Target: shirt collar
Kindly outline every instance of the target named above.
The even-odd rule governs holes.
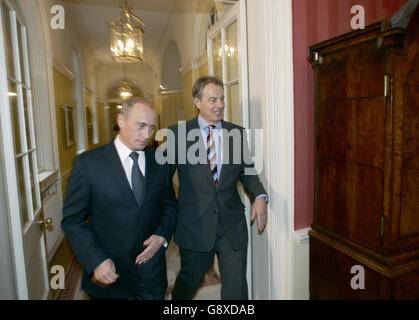
[[[121,160],[121,162],[124,162],[129,156],[133,151],[123,143],[120,139],[120,135],[118,134],[115,139],[114,142],[116,149]],[[139,155],[140,157],[144,156],[144,151],[136,151]]]
[[[198,122],[201,130],[206,130],[209,125],[207,121],[199,114],[198,117]],[[222,121],[220,121],[215,124],[215,129],[222,129]]]

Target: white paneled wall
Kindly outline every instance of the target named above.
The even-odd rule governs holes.
[[[293,256],[294,210],[294,142],[293,111],[292,18],[292,0],[247,0],[249,81],[250,127],[256,129],[263,129],[263,144],[264,170],[261,178],[270,197],[267,228],[263,234],[259,236],[255,224],[252,229],[253,277],[253,299],[293,299]]]

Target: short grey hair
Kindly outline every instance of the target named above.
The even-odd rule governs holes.
[[[154,110],[155,110],[153,106],[150,102],[143,98],[139,97],[132,97],[124,102],[120,111],[120,113],[126,117],[127,116],[128,116],[132,108],[135,104],[141,104],[149,107]]]

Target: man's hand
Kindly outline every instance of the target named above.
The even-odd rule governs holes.
[[[162,237],[158,235],[152,235],[143,243],[143,247],[145,247],[145,249],[141,254],[137,256],[136,260],[136,264],[141,264],[145,263],[154,257],[154,256],[164,243],[166,240]]]
[[[92,278],[93,282],[103,286],[108,286],[115,282],[119,277],[118,273],[117,275],[116,273],[115,266],[112,260],[110,259],[106,259],[99,265],[98,265],[94,271],[94,274]]]
[[[257,215],[257,221],[259,234],[263,232],[266,226],[267,222],[267,205],[265,197],[261,197],[257,199],[254,202],[252,210],[251,220],[252,224],[253,222]]]

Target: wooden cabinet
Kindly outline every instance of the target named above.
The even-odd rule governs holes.
[[[383,21],[310,47],[308,53],[315,75],[315,149],[315,217],[310,232],[310,299],[419,299],[419,5],[410,12],[402,12],[399,20]],[[351,280],[361,284],[363,275],[365,289],[352,289]],[[362,266],[361,271],[351,273],[352,266]]]

